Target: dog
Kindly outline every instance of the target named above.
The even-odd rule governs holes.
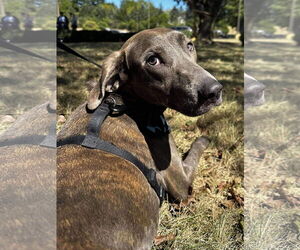
[[[265,89],[265,85],[257,80],[251,76],[245,73],[244,74],[244,105],[245,109],[246,109],[252,106],[259,106],[263,104],[264,104],[265,100],[264,93]]]
[[[56,94],[55,101],[51,100],[43,104],[38,105],[29,110],[22,115],[6,130],[0,136],[0,169],[1,173],[0,180],[1,226],[0,224],[0,241],[1,249],[45,249],[55,247],[56,241],[56,132],[56,103]]]
[[[85,134],[93,111],[103,104],[106,96],[117,95],[129,110],[121,115],[107,117],[100,129],[100,138],[115,145],[119,148],[128,151],[149,168],[155,170],[157,181],[167,192],[172,199],[178,201],[186,199],[191,189],[200,156],[209,143],[205,137],[198,138],[192,145],[187,155],[183,161],[177,150],[173,138],[167,131],[162,112],[168,107],[188,116],[200,116],[222,102],[222,85],[209,73],[196,63],[196,52],[193,44],[183,33],[163,28],[144,30],[130,38],[119,51],[113,53],[104,60],[100,81],[92,87],[86,103],[78,107],[71,115],[58,135],[58,142],[73,136]],[[150,249],[157,232],[160,202],[159,197],[140,170],[129,161],[110,153],[73,144],[66,144],[58,148],[57,189],[57,249],[140,249]]]

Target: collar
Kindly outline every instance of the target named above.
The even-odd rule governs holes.
[[[111,111],[110,116],[119,116],[125,113],[129,116],[135,121],[139,128],[142,133],[157,137],[166,135],[170,133],[170,129],[167,123],[163,114],[166,108],[160,106],[147,103],[143,101],[125,101],[121,95],[113,93],[110,93],[103,102],[107,103]]]

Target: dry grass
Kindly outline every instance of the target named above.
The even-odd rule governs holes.
[[[211,46],[198,49],[199,64],[214,75],[224,85],[223,104],[203,116],[195,118],[186,117],[174,111],[168,110],[166,114],[169,119],[169,123],[178,148],[182,153],[187,151],[195,138],[201,135],[207,136],[211,141],[210,146],[205,152],[200,162],[198,173],[193,186],[195,202],[187,207],[182,208],[182,211],[171,214],[169,204],[164,204],[161,210],[159,234],[163,235],[176,234],[175,239],[155,247],[153,249],[241,249],[243,242],[243,137],[243,98],[242,94],[243,82],[243,56],[242,49],[235,44],[216,44]]]
[[[266,102],[263,106],[250,109],[245,111],[245,180],[246,196],[245,213],[246,217],[245,228],[246,249],[300,249],[300,208],[300,188],[299,161],[300,157],[299,110],[299,97],[300,93],[299,82],[300,49],[292,44],[259,43],[247,45],[246,50],[246,70],[255,77],[266,85]]]
[[[242,184],[243,174],[243,98],[242,94],[243,82],[243,50],[236,44],[221,44],[217,44],[198,49],[199,63],[216,77],[224,86],[224,103],[203,116],[194,118],[188,117],[171,110],[166,110],[166,115],[179,150],[183,153],[187,151],[194,140],[201,135],[205,135],[210,138],[211,144],[204,154],[201,160],[197,177],[194,183],[194,196],[195,202],[177,212],[168,203],[164,204],[161,210],[159,235],[166,236],[168,240],[157,245],[152,249],[240,249],[242,245],[243,217],[243,188]],[[86,94],[85,81],[99,78],[99,73],[97,68],[59,50],[58,55],[58,113],[68,115],[77,106],[85,100]],[[99,62],[113,51],[119,48],[122,44],[70,44],[73,48]]]
[[[1,57],[0,66],[1,89],[0,92],[0,114],[9,114],[18,115],[31,108],[46,101],[50,97],[51,93],[56,86],[54,81],[56,72],[55,63],[48,62],[12,51],[6,49],[0,48]],[[49,58],[55,60],[55,58],[50,58],[55,55],[55,49],[52,44],[42,43],[36,43],[34,44],[18,44],[18,46]]]
[[[9,115],[15,118],[37,105],[44,103],[49,100],[49,99],[56,88],[55,78],[56,74],[56,66],[55,62],[49,62],[9,50],[0,47],[0,52],[1,56],[0,65],[0,133],[11,125],[11,123],[2,122],[2,116]],[[55,43],[23,43],[16,46],[18,46],[46,57],[55,61]]]

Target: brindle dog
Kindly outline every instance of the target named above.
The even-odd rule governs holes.
[[[221,86],[214,77],[196,63],[196,52],[193,43],[180,32],[160,28],[140,32],[128,40],[119,51],[113,53],[104,61],[102,75],[100,80],[91,91],[87,103],[77,108],[68,120],[58,136],[59,140],[72,136],[86,133],[86,128],[91,116],[87,111],[96,109],[101,103],[107,93],[113,92],[118,94],[135,115],[131,116],[126,113],[120,116],[107,118],[100,129],[100,137],[122,149],[129,151],[148,167],[157,170],[157,177],[159,182],[173,199],[179,201],[187,198],[201,154],[208,144],[207,138],[199,138],[194,142],[186,158],[182,160],[171,135],[166,133],[158,136],[143,131],[137,124],[136,120],[151,120],[151,115],[168,107],[176,110],[188,116],[197,116],[209,111],[212,107],[221,103]],[[160,202],[157,195],[138,168],[126,160],[109,153],[100,150],[86,148],[79,145],[66,145],[58,148],[57,191],[57,219],[58,249],[150,249],[157,230],[158,223]]]

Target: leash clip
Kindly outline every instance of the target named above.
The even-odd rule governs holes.
[[[116,116],[123,114],[127,109],[127,107],[124,103],[123,105],[123,101],[121,97],[121,96],[114,94],[110,94],[105,100],[104,102],[109,105],[109,108],[111,112],[111,115]]]

